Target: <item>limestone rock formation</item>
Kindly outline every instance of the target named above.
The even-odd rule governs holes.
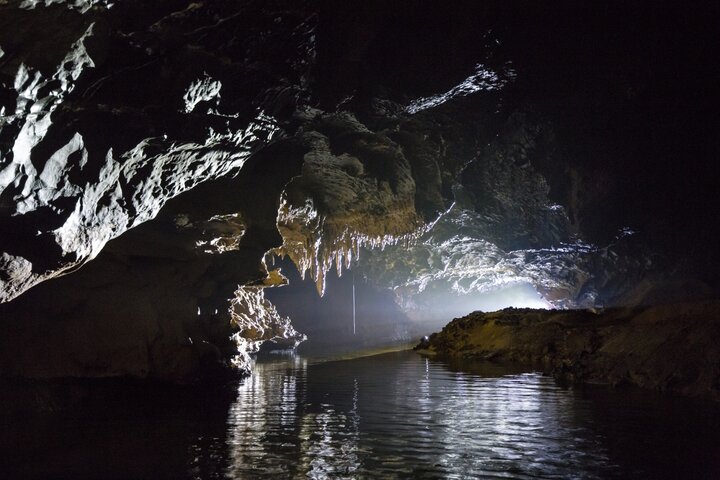
[[[0,321],[8,325],[1,373],[34,377],[132,375],[187,381],[198,375],[202,361],[222,365],[239,352],[229,339],[243,322],[231,323],[231,304],[243,303],[237,286],[262,281],[267,273],[261,262],[265,251],[279,245],[275,220],[281,189],[295,171],[291,167],[265,184],[265,196],[254,202],[232,200],[240,194],[250,195],[267,174],[247,165],[248,159],[280,134],[279,109],[296,101],[312,55],[312,14],[299,9],[263,8],[251,3],[217,2],[213,4],[166,2],[148,8],[135,1],[111,6],[104,2],[6,2],[2,8],[0,80],[3,84],[0,156],[1,239],[0,300],[5,302]],[[194,190],[191,199],[181,199],[171,214],[159,215],[168,202],[204,183],[206,190]],[[278,335],[293,335],[291,328],[270,315],[266,326]],[[94,259],[88,267],[16,297],[37,284],[73,271]],[[243,168],[257,172],[255,179],[232,181]],[[50,27],[42,36],[32,34],[45,24]],[[238,343],[263,341],[250,335]],[[262,309],[262,294],[252,297]],[[273,35],[261,35],[272,24]],[[207,181],[220,181],[208,189]]]
[[[518,283],[531,285],[549,304],[561,307],[640,303],[673,285],[697,285],[702,297],[715,296],[719,282],[714,235],[714,196],[703,193],[715,179],[704,165],[715,152],[701,138],[713,138],[713,124],[688,89],[652,76],[659,64],[635,39],[637,29],[607,24],[606,18],[561,2],[562,22],[541,7],[516,9],[505,2],[360,2],[225,0],[209,2],[182,1],[7,0],[0,7],[0,374],[36,377],[131,375],[185,381],[232,364],[246,369],[246,354],[271,337],[293,344],[303,338],[267,301],[260,289],[283,284],[281,273],[267,269],[274,256],[288,256],[302,273],[308,272],[322,294],[328,272],[352,267],[378,288],[390,288],[404,311],[432,310],[435,305]],[[637,8],[614,5],[623,18],[638,19],[651,42],[659,30],[680,37],[663,15],[648,17]],[[669,49],[668,55],[701,69],[707,57]],[[693,24],[693,36],[711,39],[717,28]],[[655,100],[669,96],[682,100],[669,112]],[[693,76],[693,92],[704,92],[707,85]],[[612,30],[617,37],[596,42]],[[570,34],[574,50],[564,50]]]
[[[237,19],[245,10],[228,2],[209,8],[195,2],[176,12],[169,1],[154,11],[138,15],[139,4],[129,3],[108,10],[84,4],[78,11],[67,11],[63,2],[25,2],[3,6],[5,23],[0,41],[7,59],[2,62],[3,104],[0,187],[4,230],[13,234],[3,236],[3,273],[0,300],[8,301],[39,282],[76,268],[97,255],[108,241],[143,222],[153,219],[168,200],[206,180],[236,174],[248,158],[278,132],[277,122],[262,109],[262,100],[256,97],[280,89],[288,74],[304,75],[303,67],[267,66],[254,78],[245,78],[246,83],[263,82],[265,88],[243,93],[245,85],[212,80],[207,72],[216,72],[226,78],[244,74],[265,57],[228,58],[226,52],[246,43],[256,43],[258,25],[242,30],[243,36],[217,34],[212,22]],[[20,39],[11,18],[30,27],[50,21],[54,29],[40,37]],[[295,18],[285,23],[299,45],[310,40],[302,35],[303,19]],[[176,62],[185,68],[168,70],[165,65]],[[183,30],[187,35],[182,43],[178,37]],[[221,104],[221,94],[232,99]]]
[[[475,312],[465,317],[455,319],[439,332],[417,347],[430,354],[448,357],[468,357],[533,365],[565,381],[621,385],[625,384],[688,395],[703,396],[720,400],[720,330],[719,303],[715,301],[646,307],[606,309],[601,311],[581,310],[560,311],[556,310],[508,309],[492,313]]]

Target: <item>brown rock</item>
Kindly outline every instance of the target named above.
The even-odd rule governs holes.
[[[507,309],[491,313],[475,312],[452,321],[440,332],[432,335],[424,349],[428,354],[446,357],[475,357],[498,361],[519,362],[535,365],[560,379],[575,382],[614,384],[630,384],[645,388],[696,396],[706,396],[720,401],[720,301],[672,304],[649,307],[615,308],[597,312],[586,310],[559,310]]]

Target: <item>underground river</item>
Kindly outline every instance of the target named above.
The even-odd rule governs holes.
[[[254,374],[226,388],[182,390],[152,386],[63,387],[74,392],[76,404],[63,409],[57,402],[46,413],[3,414],[1,432],[3,473],[12,478],[319,478],[719,478],[720,463],[720,410],[717,405],[638,390],[597,386],[574,388],[559,385],[551,378],[515,367],[479,362],[448,364],[405,351],[337,361],[321,361],[291,355],[269,355],[256,360]],[[13,455],[7,455],[9,442],[13,442]]]

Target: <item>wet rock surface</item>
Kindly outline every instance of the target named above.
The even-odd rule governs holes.
[[[543,310],[510,308],[491,313],[475,312],[451,322],[439,333],[435,333],[416,347],[420,352],[451,358],[479,358],[493,361],[516,362],[534,365],[563,381],[620,385],[632,385],[655,390],[720,399],[720,302],[699,302],[648,307],[612,308],[598,311],[586,310]]]
[[[251,154],[269,142],[278,130],[277,121],[264,110],[257,96],[272,91],[294,74],[296,79],[303,72],[281,65],[261,69],[252,55],[232,59],[225,54],[229,49],[254,50],[242,43],[258,43],[260,23],[242,30],[242,35],[217,35],[213,23],[237,18],[244,8],[227,3],[214,5],[165,3],[138,15],[139,5],[131,1],[110,10],[101,8],[69,10],[61,3],[44,6],[13,3],[2,6],[7,24],[0,42],[5,52],[1,70],[9,104],[3,107],[2,180],[3,230],[13,234],[2,236],[3,264],[2,301],[8,301],[39,282],[76,268],[98,255],[106,243],[129,229],[154,218],[168,200],[208,180],[236,174]],[[47,23],[59,25],[42,37],[46,40],[18,41],[16,30],[38,28]],[[224,86],[211,75],[229,78],[241,75],[246,82],[231,82]],[[243,93],[251,82],[259,82],[266,86]],[[254,76],[242,75],[254,67],[261,72]],[[303,19],[298,19],[288,30],[298,28]],[[35,50],[41,50],[46,57],[38,58]],[[176,62],[185,67],[167,68]],[[56,22],[55,16],[68,20]]]
[[[276,272],[269,272],[262,258],[268,246],[279,246],[283,242],[274,225],[281,189],[292,174],[299,170],[299,161],[294,169],[286,162],[283,175],[278,175],[269,159],[260,154],[250,161],[243,173],[234,178],[219,180],[172,199],[152,222],[144,223],[109,243],[97,258],[75,273],[39,285],[12,302],[0,304],[0,324],[6,333],[0,341],[0,371],[5,376],[37,378],[130,376],[188,383],[229,370],[232,365],[241,371],[248,370],[247,356],[264,341],[276,337],[297,342],[303,338],[264,299],[262,288],[283,284],[284,278]],[[257,192],[271,193],[275,189],[275,195],[258,196]]]
[[[324,292],[328,272],[351,268],[376,288],[389,289],[404,314],[438,314],[433,305],[520,284],[532,286],[552,307],[589,307],[717,297],[718,278],[716,170],[710,166],[717,155],[717,124],[712,103],[717,63],[711,50],[695,48],[716,41],[718,9],[704,6],[695,12],[670,6],[649,11],[619,3],[578,9],[573,1],[549,8],[518,2],[400,2],[181,1],[11,1],[0,2],[0,332],[0,374],[36,377],[129,375],[187,381],[217,367],[247,367],[246,355],[270,337],[291,345],[304,338],[267,300],[261,289],[286,282],[265,264],[273,255],[286,256]]]

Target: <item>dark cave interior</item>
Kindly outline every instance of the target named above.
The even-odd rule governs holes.
[[[419,344],[421,354],[454,362],[460,358],[531,365],[562,383],[626,385],[714,402],[720,399],[720,201],[720,63],[720,5],[715,2],[625,2],[441,1],[217,0],[208,1],[0,0],[0,379],[6,411],[64,410],[103,391],[154,389],[219,388],[251,373],[258,354],[285,349],[304,359],[375,353]],[[311,368],[297,360],[288,370],[303,385]],[[261,365],[262,379],[274,378],[274,369]],[[51,468],[28,475],[56,477]]]

